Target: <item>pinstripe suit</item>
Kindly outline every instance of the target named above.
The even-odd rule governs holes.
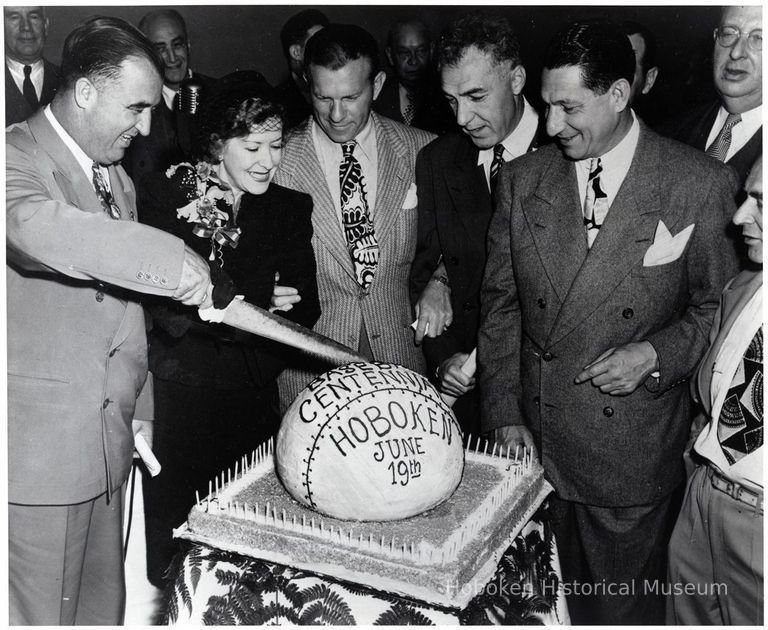
[[[313,329],[353,348],[360,347],[360,331],[364,324],[375,360],[396,363],[423,373],[426,366],[421,352],[415,345],[410,327],[413,317],[408,294],[408,276],[416,245],[417,204],[405,204],[407,194],[413,183],[416,155],[434,136],[372,113],[378,156],[378,181],[373,223],[380,249],[378,267],[371,287],[364,291],[357,283],[338,214],[339,201],[332,198],[313,143],[310,118],[288,138],[275,182],[283,186],[308,193],[313,196],[313,246],[317,262],[317,281],[322,315]],[[308,362],[303,370],[285,370],[279,378],[282,411],[311,379],[328,369],[327,365]]]

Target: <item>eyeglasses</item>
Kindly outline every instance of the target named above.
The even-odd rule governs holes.
[[[737,28],[729,26],[714,29],[714,38],[720,46],[728,48],[733,47],[742,36],[746,37],[748,46],[752,51],[762,51],[762,29],[757,29],[747,33],[743,33]]]

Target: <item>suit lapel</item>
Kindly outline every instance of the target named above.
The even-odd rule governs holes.
[[[472,228],[479,217],[487,217],[491,210],[491,198],[482,166],[477,164],[478,152],[467,140],[456,154],[452,163],[447,167],[444,175],[454,212],[466,230],[466,235],[471,235],[477,232]]]
[[[661,161],[657,144],[642,126],[640,136],[631,165],[594,243],[575,278],[550,335],[550,342],[555,343],[568,334],[603,303],[632,269],[642,264],[644,254],[653,242],[659,220],[662,216],[658,184]],[[664,220],[670,231],[676,226],[677,217],[665,215]],[[586,242],[582,225],[580,240]]]
[[[540,259],[547,275],[554,289],[561,301],[565,301],[571,286],[587,254],[587,249],[574,164],[565,158],[557,150],[552,152],[550,164],[533,196],[523,205],[523,211]]]
[[[312,125],[311,119],[295,132],[290,143],[290,153],[286,151],[281,167],[287,178],[286,187],[308,192],[313,197],[313,206],[312,221],[315,238],[322,242],[344,271],[354,279],[354,270],[343,233],[337,211],[317,156],[311,133]]]
[[[406,148],[402,140],[395,134],[391,132],[375,113],[372,113],[377,145],[378,163],[376,203],[373,214],[374,229],[378,240],[380,244],[384,242],[395,223],[402,209],[402,205],[409,187],[413,182],[413,174],[408,171],[407,166],[408,162]]]

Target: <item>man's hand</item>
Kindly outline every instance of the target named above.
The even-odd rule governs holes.
[[[647,341],[635,342],[616,348],[610,348],[585,367],[575,378],[575,383],[580,384],[589,381],[604,393],[616,396],[623,396],[628,395],[635,391],[654,371],[658,370],[658,356],[652,344]]]
[[[496,429],[492,432],[492,436],[495,442],[504,447],[509,446],[511,452],[513,452],[520,446],[532,449],[534,458],[538,460],[538,455],[534,440],[532,435],[527,427],[523,425],[508,425]]]
[[[475,388],[476,381],[474,376],[468,376],[461,368],[470,356],[466,353],[457,353],[452,356],[441,363],[438,372],[438,386],[441,392],[445,393],[457,398]]]
[[[275,276],[275,283],[273,288],[273,292],[271,297],[269,310],[270,312],[281,311],[285,312],[289,311],[293,308],[293,304],[297,303],[302,300],[297,289],[293,287],[279,285],[280,274],[276,271]]]
[[[134,419],[132,422],[132,427],[134,438],[141,433],[147,443],[151,449],[153,442],[153,422],[148,420],[140,420]]]
[[[430,280],[423,290],[415,307],[415,312],[417,320],[415,339],[416,345],[420,345],[425,335],[432,338],[439,336],[452,322],[453,314],[450,299],[451,292],[449,287],[437,280]]]
[[[213,303],[211,298],[209,289],[211,282],[209,265],[204,259],[188,246],[185,246],[185,252],[181,277],[178,287],[172,296],[174,300],[180,301],[184,304],[204,308],[210,307]]]

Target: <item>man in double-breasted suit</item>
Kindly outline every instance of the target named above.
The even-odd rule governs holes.
[[[205,294],[211,282],[207,263],[175,237],[136,222],[134,187],[118,163],[134,136],[148,133],[151,109],[160,99],[161,65],[151,44],[126,22],[111,18],[92,18],[77,27],[66,39],[62,56],[65,83],[50,105],[6,133],[6,195],[8,346],[9,599],[11,625],[117,625],[122,623],[125,599],[122,553],[123,488],[131,465],[135,432],[150,434],[146,422],[152,419],[151,391],[144,389],[147,376],[146,322],[138,297],[141,292],[162,295],[191,304],[211,304]]]
[[[432,134],[403,125],[370,112],[385,78],[380,69],[376,42],[370,34],[355,25],[332,24],[313,35],[306,44],[305,61],[313,102],[313,116],[297,129],[288,139],[275,181],[279,184],[313,195],[313,246],[317,262],[318,288],[322,315],[313,329],[357,350],[369,359],[395,363],[423,373],[425,363],[420,349],[415,346],[410,325],[413,319],[408,292],[408,274],[415,250],[417,222],[417,206],[414,166],[418,151],[433,138]],[[287,370],[280,376],[281,404],[284,410],[305,385],[328,366],[307,363],[305,370]]]
[[[5,127],[25,120],[40,107],[44,106],[51,102],[60,82],[59,68],[42,57],[49,26],[49,20],[45,13],[45,8],[40,6],[4,6],[5,70]]]
[[[464,433],[479,434],[479,399],[474,377],[461,369],[476,346],[480,314],[480,289],[486,258],[486,237],[492,209],[491,185],[496,183],[500,165],[517,157],[538,145],[539,116],[522,94],[527,76],[521,62],[519,44],[509,21],[498,16],[474,13],[458,19],[448,27],[440,41],[437,54],[443,89],[454,111],[462,133],[450,133],[433,141],[417,156],[416,179],[419,192],[419,226],[416,255],[411,269],[410,288],[417,315],[416,341],[422,340],[429,373],[442,393],[458,397],[453,407]],[[445,304],[447,326],[437,319]],[[484,99],[474,98],[477,93],[486,94]]]
[[[764,594],[763,539],[764,486],[763,475],[764,410],[763,405],[763,312],[762,295],[763,227],[763,165],[761,156],[753,166],[745,184],[746,198],[734,216],[733,223],[741,229],[751,262],[759,268],[743,271],[726,286],[709,335],[710,345],[700,364],[692,389],[707,422],[697,439],[694,449],[698,465],[688,481],[684,502],[669,544],[669,581],[671,585],[690,584],[719,584],[721,588],[699,591],[695,595],[678,588],[668,600],[667,624],[674,625],[763,625]]]
[[[721,288],[736,268],[724,231],[732,213],[736,180],[730,169],[696,151],[657,135],[640,123],[627,106],[635,59],[627,37],[617,28],[601,23],[574,24],[557,34],[545,55],[541,97],[547,107],[547,131],[560,146],[547,146],[503,166],[488,238],[488,261],[481,294],[482,314],[478,352],[483,427],[502,442],[534,445],[557,494],[551,505],[573,623],[661,623],[664,615],[662,583],[672,493],[683,480],[682,454],[690,423],[687,382],[703,352]]]

